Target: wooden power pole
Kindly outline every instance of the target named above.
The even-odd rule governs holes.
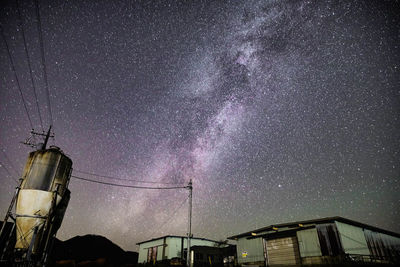
[[[192,221],[191,223],[192,217],[192,191],[193,189],[192,184],[192,180],[190,180],[188,185],[187,188],[188,190],[189,188],[189,199],[188,218],[188,226],[187,245],[187,267],[190,267],[191,261],[191,239],[192,235],[191,231],[191,227]]]

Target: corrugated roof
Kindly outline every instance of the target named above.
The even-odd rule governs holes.
[[[168,235],[164,235],[166,236],[157,237],[159,238],[154,238],[149,240],[143,241],[136,243],[137,245],[141,245],[140,244],[149,242],[165,238],[169,237],[178,238],[185,238],[186,240],[187,236]],[[192,237],[191,239],[204,240],[213,242],[218,243],[220,243],[221,242],[209,239],[196,237]]]
[[[275,230],[272,228],[293,227],[299,227],[299,224],[303,225],[325,223],[337,221],[364,228],[391,235],[395,236],[400,237],[400,234],[373,226],[352,220],[338,216],[333,217],[328,217],[310,220],[299,221],[279,224],[270,225],[262,228],[240,234],[233,236],[227,238],[233,240],[242,237],[249,236],[253,236],[255,234],[271,230]]]

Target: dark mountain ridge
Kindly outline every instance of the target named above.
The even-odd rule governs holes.
[[[51,257],[54,262],[69,261],[74,261],[75,263],[91,261],[95,261],[103,258],[107,266],[127,266],[125,265],[133,266],[137,264],[138,253],[136,252],[125,251],[108,239],[102,236],[94,235],[87,235],[83,236],[77,236],[65,241],[55,240]]]

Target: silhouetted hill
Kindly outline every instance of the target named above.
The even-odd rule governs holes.
[[[77,236],[65,241],[56,240],[53,247],[52,258],[55,261],[61,261],[72,260],[77,263],[85,261],[95,261],[99,259],[104,259],[108,266],[119,266],[127,264],[132,264],[136,265],[138,254],[137,252],[126,252],[118,246],[103,236],[93,235],[86,235],[84,236]]]

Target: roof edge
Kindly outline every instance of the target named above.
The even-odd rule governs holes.
[[[379,232],[395,236],[400,238],[400,234],[392,231],[387,230],[374,226],[359,222],[353,220],[338,216],[332,217],[326,217],[317,219],[298,221],[286,223],[276,224],[271,225],[251,231],[232,236],[226,239],[235,240],[241,237],[250,236],[254,236],[254,233],[259,233],[264,231],[271,230],[275,227],[284,227],[295,226],[301,224],[309,224],[324,223],[336,221],[346,223],[351,225],[365,228]]]
[[[187,236],[170,235],[166,235],[164,236],[158,237],[136,243],[136,245],[138,245],[149,242],[161,239],[170,237],[175,238],[182,238],[187,239]],[[213,242],[218,243],[222,243],[219,241],[213,240],[205,238],[197,237],[191,237],[191,239],[204,240]]]

